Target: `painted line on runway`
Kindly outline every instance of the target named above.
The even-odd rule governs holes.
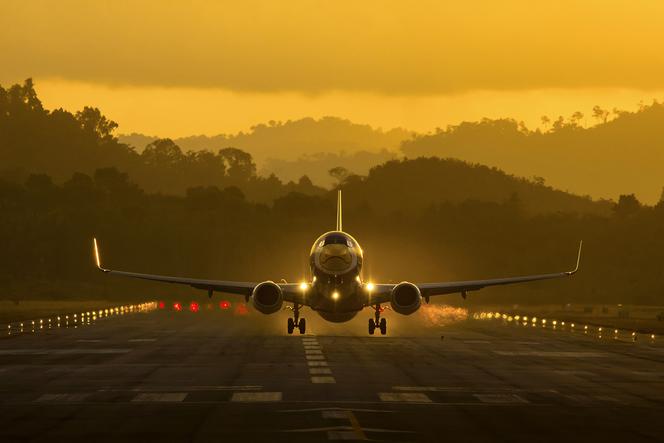
[[[129,339],[128,342],[155,342],[158,340],[155,338],[138,338],[134,339]]]
[[[336,380],[332,375],[331,369],[329,368],[322,351],[322,348],[315,337],[302,338],[305,355],[309,368],[310,382],[313,384],[335,384]],[[357,435],[353,438],[357,439]]]
[[[282,392],[235,392],[232,396],[230,401],[235,402],[277,402],[282,401]]]
[[[601,358],[610,356],[608,354],[599,352],[591,352],[553,351],[498,351],[494,350],[493,352],[498,355],[505,356],[530,356],[545,357],[568,358]]]
[[[312,367],[327,367],[328,365],[329,364],[325,361],[307,361],[307,363],[311,370]]]
[[[244,386],[238,386],[234,385],[228,386],[200,386],[197,385],[193,386],[142,386],[129,389],[110,387],[99,388],[97,392],[141,392],[188,391],[258,391],[262,390],[263,386],[252,385]]]
[[[92,394],[89,393],[63,393],[59,394],[44,394],[35,400],[35,402],[80,402],[84,400]]]
[[[484,403],[495,404],[522,404],[529,403],[527,400],[515,394],[473,394],[473,396],[479,400]]]
[[[132,400],[132,402],[181,402],[187,397],[188,393],[178,392],[153,392],[151,393],[141,393],[135,396]]]
[[[0,349],[0,355],[8,355],[12,356],[27,355],[68,355],[101,354],[123,354],[131,352],[133,349],[121,348],[96,348],[86,349],[71,348],[67,349]]]
[[[418,403],[431,403],[432,401],[426,394],[422,393],[388,392],[384,392],[378,394],[380,400],[384,402],[395,402]]]
[[[84,343],[98,343],[102,341],[101,339],[78,339],[77,342]]]

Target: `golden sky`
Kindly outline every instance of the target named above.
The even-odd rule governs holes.
[[[640,100],[664,99],[664,2],[653,0],[602,0],[538,2],[520,0],[406,1],[246,1],[230,3],[215,1],[3,1],[0,17],[0,84],[7,85],[33,76],[45,105],[75,110],[87,104],[99,106],[106,115],[119,122],[122,133],[135,131],[165,136],[239,131],[259,122],[311,116],[335,115],[386,128],[397,126],[423,131],[467,119],[514,116],[534,126],[542,115],[568,115],[578,109],[588,114],[593,105],[634,109]]]

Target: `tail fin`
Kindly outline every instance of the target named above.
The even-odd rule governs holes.
[[[337,212],[336,225],[336,229],[337,231],[341,231],[343,230],[342,225],[342,191],[338,190]]]

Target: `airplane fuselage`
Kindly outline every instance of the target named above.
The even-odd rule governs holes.
[[[314,310],[326,320],[333,322],[344,322],[350,320],[365,306],[366,296],[361,276],[363,257],[363,252],[358,242],[350,235],[342,231],[330,231],[320,236],[313,244],[310,254],[310,267],[312,278],[311,286],[307,294],[310,306]]]

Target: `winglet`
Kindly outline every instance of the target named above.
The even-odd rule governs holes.
[[[337,212],[336,225],[336,230],[338,231],[342,231],[342,191],[338,190]]]
[[[568,270],[567,275],[572,275],[576,273],[578,271],[580,263],[582,248],[583,242],[581,239],[579,246],[576,264],[575,268],[571,271],[569,271]]]
[[[96,238],[93,238],[94,251],[96,264],[97,268],[103,272],[109,272],[109,270],[102,268],[98,246]]]

